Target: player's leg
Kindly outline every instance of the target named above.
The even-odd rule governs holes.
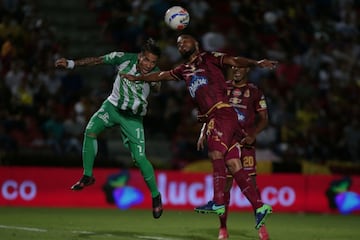
[[[225,210],[224,197],[224,192],[226,181],[226,167],[224,163],[224,154],[227,150],[226,145],[222,144],[217,134],[217,122],[215,118],[212,118],[207,125],[207,133],[208,155],[210,159],[212,164],[213,174],[213,200],[204,205],[196,207],[194,210],[199,213],[214,213],[220,215],[224,214]]]
[[[258,230],[259,239],[262,240],[269,240],[269,234],[265,225],[265,222]],[[254,186],[257,192],[260,199],[261,199],[261,195],[260,190],[256,182],[256,174],[250,174],[251,179]]]
[[[83,145],[82,150],[83,170],[83,177],[76,183],[70,188],[73,190],[82,190],[83,188],[92,184],[95,182],[95,178],[93,176],[93,167],[94,163],[97,153],[98,148],[97,141],[97,137],[106,127],[110,127],[114,125],[110,116],[114,115],[114,106],[110,103],[106,101],[102,105],[100,109],[92,116],[87,125],[84,134]]]
[[[150,190],[153,201],[153,214],[154,218],[159,218],[162,213],[162,209],[161,196],[158,190],[155,174],[153,166],[146,156],[145,151],[145,138],[144,134],[143,121],[142,117],[135,116],[129,113],[125,113],[120,115],[121,123],[121,129],[123,140],[124,145],[128,147],[131,153],[135,166],[139,168],[144,180],[147,185],[148,189]]]
[[[225,212],[224,214],[219,216],[220,226],[219,230],[218,239],[222,239],[223,240],[228,239],[229,235],[227,229],[227,223],[228,213],[230,201],[230,193],[233,182],[233,178],[231,175],[227,174],[226,179],[226,184],[224,194]]]
[[[258,229],[264,224],[267,216],[272,213],[272,209],[270,205],[264,204],[260,198],[258,192],[252,182],[252,179],[244,169],[240,160],[241,156],[241,150],[239,145],[236,145],[235,150],[238,150],[238,157],[234,158],[226,159],[226,164],[229,170],[232,174],[236,183],[240,188],[242,192],[247,198],[255,211],[256,224],[254,228]]]
[[[213,189],[214,191],[213,196],[213,200],[209,201],[207,204],[199,206],[194,208],[195,211],[199,213],[213,213],[218,215],[222,215],[225,211],[224,194],[224,190],[226,182],[226,169],[223,158],[223,154],[217,151],[215,151],[208,154],[211,160],[213,171]]]
[[[244,169],[250,177],[252,183],[255,188],[259,198],[261,199],[261,194],[256,181],[256,175],[257,177],[256,170],[256,154],[255,147],[253,146],[246,146],[241,148],[241,159],[242,165]],[[269,239],[269,235],[265,225],[264,225],[259,228],[258,232],[259,238],[261,240],[267,240]]]

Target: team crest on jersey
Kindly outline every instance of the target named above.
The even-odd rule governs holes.
[[[197,75],[193,76],[189,85],[188,89],[191,96],[193,99],[195,96],[196,92],[200,87],[208,84],[208,79],[202,76],[195,76]]]
[[[241,96],[242,93],[240,89],[234,89],[232,93],[233,96],[237,97]]]

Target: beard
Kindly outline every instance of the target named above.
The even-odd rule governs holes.
[[[185,52],[180,53],[182,58],[182,59],[186,60],[189,59],[192,54],[196,51],[195,47],[194,47],[189,50]]]

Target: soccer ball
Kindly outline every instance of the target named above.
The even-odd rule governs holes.
[[[185,8],[178,6],[173,6],[166,11],[164,19],[165,23],[171,28],[175,30],[181,30],[187,27],[188,23],[189,25],[190,17],[188,12]]]

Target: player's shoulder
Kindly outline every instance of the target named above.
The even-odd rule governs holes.
[[[247,86],[249,89],[260,90],[260,88],[255,84],[251,82],[249,82],[248,81]]]
[[[137,54],[135,53],[126,52],[118,51],[114,51],[112,52],[111,52],[107,54],[105,54],[105,57],[112,59],[117,58],[121,58],[125,57],[130,58],[137,58]]]
[[[262,89],[257,85],[253,83],[249,82],[247,84],[247,89],[248,89],[252,92],[258,95],[262,95],[264,94]]]
[[[207,51],[200,54],[203,54],[205,56],[212,58],[210,57],[217,58],[221,58],[227,54],[222,52],[217,52],[213,51],[211,52]]]
[[[226,84],[228,88],[234,88],[233,83],[233,81],[231,80],[226,80]]]

